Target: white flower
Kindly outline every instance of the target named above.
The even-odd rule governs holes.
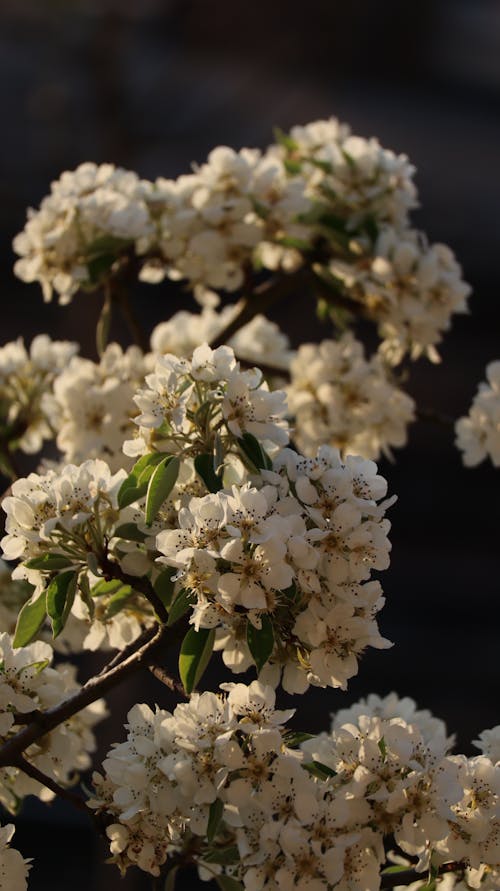
[[[27,879],[30,866],[29,861],[25,860],[18,851],[10,847],[10,842],[15,832],[15,828],[13,824],[8,824],[0,828],[0,887],[6,891],[26,891],[27,887]]]
[[[476,466],[488,456],[495,467],[500,466],[500,361],[495,361],[488,364],[486,371],[487,382],[480,383],[478,391],[473,400],[468,416],[460,418],[455,425],[457,447],[463,452],[463,461],[466,467]]]

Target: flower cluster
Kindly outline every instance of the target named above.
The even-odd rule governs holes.
[[[89,162],[80,165],[76,170],[64,172],[58,181],[52,183],[50,195],[44,198],[38,210],[30,209],[25,229],[14,239],[14,249],[20,257],[15,266],[15,273],[25,282],[40,281],[45,301],[50,301],[55,290],[61,303],[68,303],[79,289],[95,287],[121,255],[151,231],[150,214],[143,195],[150,189],[150,185],[140,181],[136,174],[108,164],[97,165]]]
[[[114,821],[107,828],[113,859],[123,871],[133,864],[154,875],[165,874],[170,862],[195,861],[203,878],[227,874],[254,891],[307,891],[351,891],[364,888],[377,891],[386,857],[384,843],[394,836],[401,850],[418,859],[417,870],[454,859],[482,875],[496,869],[500,858],[494,839],[498,829],[500,768],[484,757],[472,759],[448,755],[441,730],[426,736],[431,720],[417,720],[422,715],[405,700],[402,707],[418,718],[413,724],[397,716],[385,718],[359,712],[353,721],[302,743],[300,752],[288,746],[294,741],[284,725],[293,713],[275,711],[274,691],[257,681],[247,687],[242,684],[223,685],[228,695],[194,694],[189,703],[180,705],[171,713],[138,705],[129,713],[128,740],[113,747],[104,763],[105,776],[94,775],[96,797],[89,803]],[[469,820],[467,831],[458,832],[459,822]],[[397,711],[397,696],[388,708]]]
[[[367,646],[384,647],[390,644],[380,636],[375,616],[385,602],[378,582],[368,581],[372,570],[388,567],[390,545],[387,538],[390,524],[383,514],[391,502],[376,503],[386,494],[386,484],[373,463],[350,457],[343,464],[337,451],[322,446],[316,458],[307,459],[290,450],[281,450],[270,471],[262,471],[259,489],[248,483],[191,500],[179,513],[178,528],[162,530],[155,541],[162,556],[159,561],[177,569],[175,577],[191,599],[194,628],[217,628],[217,648],[222,649],[225,663],[235,671],[243,671],[254,661],[260,669],[267,660],[266,677],[277,685],[284,664],[283,686],[291,692],[304,692],[311,683],[345,688],[348,679],[357,673],[358,657]]]
[[[345,454],[353,454],[378,459],[381,453],[390,454],[390,448],[403,446],[407,439],[407,426],[414,418],[414,401],[391,381],[380,357],[376,355],[367,360],[361,343],[348,332],[337,341],[327,340],[318,344],[302,344],[291,363],[291,383],[288,391],[289,405],[296,422],[295,441],[302,451],[309,455],[322,443],[338,447]]]
[[[167,321],[159,324],[153,331],[151,338],[151,349],[158,354],[172,353],[177,356],[190,358],[195,348],[216,338],[235,317],[240,309],[238,304],[228,304],[218,312],[212,307],[206,305],[200,313],[178,312]],[[227,343],[233,349],[237,358],[249,363],[263,364],[279,371],[288,369],[293,355],[288,338],[277,325],[261,314],[257,314],[250,322],[240,328]]]
[[[17,716],[57,706],[80,688],[75,678],[76,668],[67,664],[59,664],[56,668],[51,667],[53,652],[48,644],[38,641],[26,647],[13,649],[10,636],[3,632],[0,636],[0,741],[4,742],[21,729]],[[105,716],[106,712],[103,700],[98,700],[52,730],[37,742],[32,744],[25,752],[26,759],[47,776],[64,787],[76,782],[75,771],[87,770],[91,763],[89,755],[96,748],[92,727]],[[55,797],[53,792],[22,772],[19,767],[3,767],[0,771],[0,802],[10,811],[15,813],[22,798],[31,793],[45,802]]]
[[[46,335],[39,335],[33,339],[29,351],[25,347],[22,339],[5,344],[0,350],[0,435],[3,447],[18,448],[29,454],[39,451],[45,439],[52,438],[54,434],[50,419],[44,409],[44,397],[51,389],[54,381],[77,351],[77,345],[73,343],[53,341]]]
[[[464,465],[471,468],[482,462],[485,458],[489,457],[495,467],[500,466],[500,361],[495,361],[488,364],[486,371],[487,382],[482,382],[472,403],[468,416],[460,418],[456,423],[456,445],[462,452]]]
[[[14,824],[8,824],[0,828],[0,888],[7,890],[12,889],[16,891],[27,891],[27,878],[30,867],[29,861],[26,861],[18,851],[9,846],[15,831]]]
[[[164,451],[173,454],[195,455],[213,451],[214,438],[217,432],[224,452],[229,451],[233,442],[247,433],[280,446],[288,442],[288,429],[284,416],[286,412],[285,392],[279,391],[270,392],[261,372],[256,367],[242,372],[232,349],[224,346],[213,350],[206,343],[194,350],[191,361],[168,354],[157,359],[153,372],[146,376],[146,388],[140,389],[134,400],[141,412],[133,420],[139,428],[137,438],[125,442],[124,450],[127,455],[136,457],[153,450]]]
[[[105,460],[113,471],[128,466],[122,451],[123,442],[134,430],[132,417],[137,410],[133,401],[134,392],[144,383],[144,378],[152,363],[148,356],[144,357],[139,347],[130,347],[125,351],[117,344],[112,344],[107,347],[98,363],[75,356],[55,380],[52,393],[44,399],[44,409],[53,429],[58,431],[56,441],[64,462],[78,464],[90,458],[99,458]]]

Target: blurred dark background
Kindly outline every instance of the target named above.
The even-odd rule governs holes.
[[[85,353],[92,355],[98,298],[79,296],[69,308],[43,305],[39,287],[20,284],[12,274],[11,238],[23,227],[27,205],[36,206],[60,172],[85,160],[110,161],[133,169],[148,178],[177,176],[218,144],[264,146],[272,140],[272,129],[335,115],[350,123],[357,134],[378,137],[383,145],[407,153],[418,168],[417,180],[422,206],[414,220],[433,239],[452,245],[472,286],[471,317],[458,318],[442,350],[442,366],[422,363],[412,369],[409,389],[422,405],[457,417],[466,412],[487,362],[500,356],[498,285],[500,182],[500,5],[494,0],[421,0],[417,5],[390,0],[321,0],[241,3],[227,0],[4,0],[0,3],[1,163],[0,233],[2,241],[3,341],[44,330],[53,336],[83,339]],[[317,691],[300,702],[296,724],[304,729],[327,729],[329,713],[369,692],[408,694],[446,720],[465,752],[480,730],[498,724],[498,540],[500,472],[485,464],[474,470],[464,470],[450,429],[422,421],[412,428],[410,445],[382,468],[399,500],[393,511],[393,563],[383,579],[388,601],[381,618],[382,631],[397,644],[391,651],[369,651],[347,693]],[[101,865],[104,851],[84,821],[61,806],[27,802],[16,836],[17,847],[35,859],[29,891],[144,889],[151,885],[140,873],[121,881],[115,867]],[[174,704],[159,684],[146,678],[109,698],[115,719],[103,725],[101,754],[122,732],[118,727],[133,696],[171,708]],[[187,302],[162,286],[141,291],[141,308],[150,327]],[[320,326],[298,300],[273,316],[293,325],[293,342],[322,337]],[[179,881],[181,887],[197,887],[194,875]]]

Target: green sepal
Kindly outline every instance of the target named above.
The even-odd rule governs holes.
[[[177,480],[180,467],[180,462],[178,457],[169,455],[162,460],[154,469],[150,478],[147,490],[145,514],[147,525],[151,525],[156,517],[160,509],[170,494]]]
[[[46,603],[47,613],[51,620],[54,640],[63,629],[72,607],[75,597],[77,585],[78,573],[74,571],[67,571],[59,574],[52,580],[47,589],[46,594]]]
[[[220,491],[223,487],[221,476],[216,473],[214,465],[214,456],[210,454],[200,454],[195,457],[194,462],[194,466],[196,471],[201,478],[209,492],[214,493]]]
[[[30,559],[24,565],[29,569],[39,570],[48,572],[60,570],[72,565],[72,561],[67,555],[47,553],[42,556]]]
[[[175,587],[175,581],[172,581],[172,576],[174,573],[174,567],[168,567],[158,575],[153,583],[153,588],[155,592],[164,605],[164,606],[169,607],[171,603]]]
[[[261,615],[261,629],[257,628],[248,621],[247,624],[247,643],[259,674],[273,652],[275,640],[273,626],[269,616]]]
[[[251,434],[247,432],[237,439],[238,444],[243,454],[253,465],[258,470],[263,469],[268,470],[272,470],[272,462],[270,458],[262,447],[258,440]]]
[[[36,636],[44,621],[46,616],[46,593],[44,589],[38,596],[33,599],[33,597],[24,604],[18,616],[13,642],[13,648],[25,646],[31,642]]]
[[[215,629],[200,628],[197,632],[192,626],[185,636],[181,646],[179,657],[179,674],[185,690],[188,695],[195,689],[209,662],[212,654],[215,637]]]
[[[118,493],[118,507],[121,509],[146,495],[148,487],[149,481],[157,465],[164,460],[165,454],[158,452],[153,452],[143,456],[136,462],[129,475],[123,482]]]
[[[218,832],[221,823],[224,810],[224,804],[222,800],[218,798],[210,804],[206,836],[209,843],[212,843]]]
[[[191,592],[185,589],[181,589],[170,607],[167,625],[171,626],[177,622],[181,617],[191,609],[195,599]]]

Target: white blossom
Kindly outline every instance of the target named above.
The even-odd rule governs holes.
[[[488,364],[486,368],[487,382],[480,383],[478,391],[473,400],[468,416],[460,418],[455,424],[456,438],[456,444],[462,453],[463,463],[468,467],[478,466],[485,458],[489,457],[495,467],[500,466],[500,361],[495,361]]]
[[[15,831],[14,824],[8,824],[0,827],[0,888],[4,891],[27,891],[27,879],[30,868],[30,862],[24,859],[20,853],[15,849],[9,846]]]

